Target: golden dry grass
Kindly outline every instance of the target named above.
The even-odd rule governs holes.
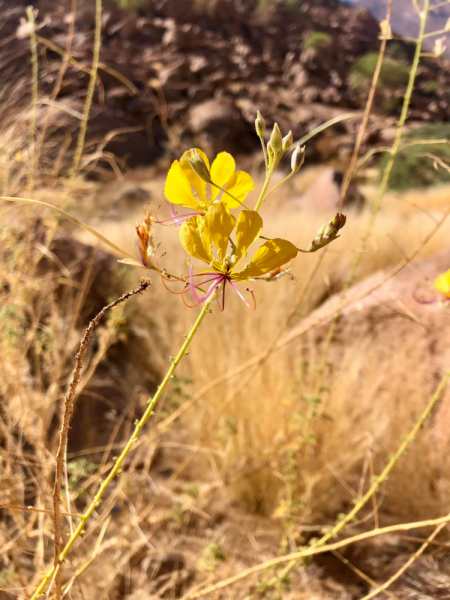
[[[345,509],[370,480],[369,464],[379,468],[415,419],[426,401],[422,383],[423,373],[411,361],[409,347],[401,346],[395,358],[399,368],[382,395],[378,395],[379,365],[365,358],[365,340],[345,351],[326,380],[326,412],[332,419],[307,419],[320,377],[321,348],[310,334],[271,356],[264,364],[222,384],[201,398],[171,427],[185,448],[174,471],[192,456],[192,463],[178,476],[206,486],[193,506],[207,506],[210,492],[219,483],[228,499],[236,499],[251,512],[280,516],[289,531],[290,523],[324,525]],[[77,283],[55,258],[56,272],[36,273],[57,223],[50,213],[2,204],[2,282],[2,332],[0,350],[3,442],[4,446],[1,503],[49,508],[56,432],[52,426],[83,328],[83,319],[77,319],[93,281],[88,278]],[[304,284],[310,277],[321,255],[302,255],[292,264],[295,285],[287,278],[273,284],[254,282],[258,309],[250,312],[234,294],[228,294],[225,313],[213,307],[180,369],[180,397],[170,393],[160,410],[160,421],[203,385],[269,348],[285,326],[286,318],[297,305],[290,327],[298,323],[332,294],[341,290],[370,215],[372,189],[365,189],[370,204],[362,213],[351,213],[341,238],[329,249],[303,301],[298,305]],[[179,297],[168,293],[154,274],[152,287],[144,297],[101,327],[86,368],[90,378],[123,336],[132,338],[128,356],[136,362],[137,380],[145,380],[147,370],[162,374],[194,319],[197,310],[185,308]],[[445,189],[434,189],[426,195],[410,192],[400,197],[388,194],[357,273],[358,279],[397,263],[418,246],[447,206]],[[108,203],[108,190],[83,180],[35,190],[34,197],[62,206],[85,220],[126,250],[133,252],[133,227],[145,207],[123,212],[123,218],[108,218],[108,210],[118,211]],[[428,516],[436,509],[436,495],[428,491],[435,482],[429,464],[432,442],[426,434],[382,494],[381,510],[395,519]],[[289,187],[262,207],[268,235],[282,236],[305,248],[327,214],[306,211],[289,201]],[[48,559],[50,518],[13,512],[3,533],[6,551],[13,546],[22,555],[33,554],[26,571],[42,569]],[[141,490],[142,476],[131,468],[108,498],[106,508],[132,496],[146,515],[147,493]],[[162,264],[176,273],[186,269],[186,258],[178,243],[176,228],[157,228],[157,240],[166,253]],[[134,286],[144,271],[120,268],[104,294],[109,298]],[[419,256],[430,256],[447,247],[450,223],[446,223]],[[140,185],[157,197],[163,181],[140,177]],[[136,540],[120,545],[114,536],[109,539],[125,561]],[[112,443],[120,443],[118,417],[105,427]],[[38,223],[49,235],[36,244],[36,234],[26,232]],[[395,403],[407,381],[409,386],[408,405]],[[71,235],[87,243],[93,243],[84,232],[71,230]],[[79,489],[72,490],[72,505],[83,504]],[[166,520],[171,503],[155,509]],[[98,475],[90,475],[87,489],[94,491]],[[405,504],[400,495],[406,488],[412,500]],[[102,518],[89,534],[98,536]],[[103,460],[106,466],[113,453],[108,451]],[[364,362],[364,383],[358,379]],[[147,433],[142,442],[144,452],[149,438]],[[69,230],[61,221],[56,227]],[[132,357],[137,338],[140,345]]]

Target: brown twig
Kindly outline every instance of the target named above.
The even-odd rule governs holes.
[[[75,359],[75,365],[66,395],[64,399],[64,410],[56,459],[56,463],[55,482],[52,497],[53,497],[54,545],[54,562],[56,577],[57,598],[61,596],[61,586],[58,574],[58,569],[60,558],[61,522],[60,524],[61,515],[60,504],[61,482],[70,421],[73,411],[76,392],[79,383],[84,358],[87,352],[87,348],[93,331],[105,314],[121,303],[133,296],[141,293],[147,289],[151,282],[147,279],[142,278],[138,288],[124,294],[103,308],[100,311],[89,324],[80,343],[80,347]]]

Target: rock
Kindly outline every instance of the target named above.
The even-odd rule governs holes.
[[[155,163],[169,145],[173,152],[202,142],[217,150],[223,141],[226,149],[243,154],[259,149],[253,128],[256,110],[261,110],[268,124],[277,121],[288,129],[308,131],[323,123],[327,109],[332,106],[343,112],[364,107],[366,99],[365,89],[370,83],[370,77],[356,85],[352,72],[355,58],[379,50],[379,24],[369,13],[331,0],[298,3],[274,2],[263,10],[255,0],[209,0],[207,8],[190,0],[159,0],[143,4],[136,15],[120,9],[115,0],[104,0],[101,61],[114,71],[99,69],[100,93],[94,95],[91,114],[101,139],[122,126],[142,127],[142,132],[133,132],[112,140],[106,149],[131,166]],[[0,76],[5,85],[3,98],[13,98],[15,111],[30,110],[30,87],[20,83],[29,80],[29,36],[16,37],[23,11],[17,1],[12,9],[10,0],[0,0],[0,13],[8,13],[2,32],[7,42],[0,47]],[[421,60],[409,115],[418,121],[446,120],[450,104],[450,72],[448,60]],[[70,0],[38,0],[40,34],[62,48],[67,44],[67,13],[70,9]],[[88,0],[78,0],[77,26],[72,46],[77,60],[84,65],[91,64],[94,33],[93,3]],[[82,109],[89,76],[70,64],[58,101],[68,100]],[[382,86],[378,91],[378,105],[385,114],[378,117],[380,132],[391,127],[387,113],[398,116],[404,91],[403,87]],[[39,61],[40,93],[49,98],[59,73],[61,56],[47,49],[46,60]],[[63,134],[75,139],[79,124],[77,117],[64,114]],[[198,115],[204,110],[212,111],[223,115],[215,118],[214,133],[196,122],[205,120]],[[168,127],[181,144],[168,144],[167,129],[154,124],[160,114],[168,115]],[[42,156],[53,164],[57,159],[59,142],[44,145]],[[412,43],[396,41],[406,63],[411,61]],[[313,140],[308,146],[308,161],[321,159]],[[339,133],[354,136],[355,128],[346,122]],[[362,154],[372,147],[371,137],[366,137],[361,148]],[[296,114],[313,105],[314,111],[305,111],[306,118],[298,123]],[[50,126],[47,137],[61,135],[61,130]],[[241,112],[235,106],[247,101],[250,106]],[[147,135],[148,131],[153,150],[145,149]],[[335,154],[348,154],[347,145],[343,151],[335,149]],[[131,88],[123,82],[124,76],[132,83]],[[72,152],[65,152],[68,161]]]
[[[367,290],[368,295],[344,309],[337,324],[328,359],[329,364],[336,366],[339,373],[347,373],[344,384],[346,389],[339,392],[346,399],[338,410],[351,412],[361,432],[368,430],[373,437],[375,452],[388,453],[396,449],[401,441],[401,436],[408,433],[428,402],[450,365],[450,318],[444,305],[437,303],[423,303],[438,297],[432,283],[438,275],[448,270],[450,263],[450,250],[436,256],[426,259],[404,268],[375,291],[369,292],[375,285],[383,281],[387,272],[378,272],[352,287],[348,292],[348,298],[360,296]],[[450,464],[448,450],[450,443],[450,389],[447,385],[429,420],[408,452],[408,460],[402,462],[402,477],[419,477],[418,473],[427,479],[427,494],[432,494],[436,515],[448,501]],[[420,504],[414,505],[414,497],[407,501],[397,489],[389,499],[389,506],[396,502],[399,511],[411,516]],[[340,294],[336,294],[308,317],[306,323],[313,322],[340,306]],[[308,343],[321,345],[329,330],[329,321],[313,330]],[[333,406],[330,400],[327,409],[333,418]],[[360,404],[364,397],[367,405]]]
[[[243,117],[237,105],[228,98],[218,98],[203,102],[191,109],[189,121],[190,126],[199,146],[208,148],[211,155],[215,155],[221,151],[227,151],[233,154],[244,154],[257,147],[257,137],[253,134],[253,129]]]

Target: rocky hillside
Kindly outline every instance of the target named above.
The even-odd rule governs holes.
[[[256,109],[262,111],[269,125],[276,119],[284,130],[292,126],[296,138],[338,114],[361,109],[364,105],[379,46],[377,21],[369,12],[331,0],[304,2],[295,7],[278,1],[263,9],[256,0],[210,0],[203,4],[189,0],[156,0],[143,5],[138,11],[121,10],[113,0],[103,0],[101,62],[127,78],[126,84],[110,70],[101,69],[89,127],[88,150],[108,150],[131,166],[150,164],[168,152],[173,154],[193,144],[201,144],[211,151],[219,148],[246,155],[258,147],[253,125]],[[14,110],[28,107],[30,87],[30,46],[25,26],[19,27],[28,0],[0,0],[0,11],[5,15],[0,50],[0,75],[4,84],[3,102],[14,100]],[[73,111],[82,111],[92,54],[94,28],[93,1],[79,0],[71,53],[78,63],[69,65],[58,99]],[[377,104],[380,115],[370,127],[365,142],[366,147],[387,141],[401,102],[411,56],[411,45],[398,43],[383,74]],[[446,119],[450,104],[450,63],[424,58],[410,112],[411,120],[440,121]],[[38,35],[63,49],[68,43],[69,1],[36,0]],[[309,159],[345,158],[351,150],[357,120],[334,126],[332,139],[328,133],[308,148]],[[39,108],[38,122],[51,115],[49,132],[63,137],[69,148],[78,126],[78,119],[45,103]],[[39,41],[40,94],[49,96],[57,78],[62,56]],[[48,150],[50,160],[55,159],[60,147],[53,144]],[[105,137],[112,131],[118,132],[108,141]]]

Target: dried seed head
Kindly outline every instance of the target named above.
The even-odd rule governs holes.
[[[153,238],[153,217],[147,212],[143,223],[137,223],[136,225],[137,243],[139,252],[143,265],[149,268],[153,268],[153,258],[156,248]]]
[[[304,162],[305,158],[305,146],[300,146],[300,144],[297,144],[291,158],[291,168],[293,172],[298,172]]]

